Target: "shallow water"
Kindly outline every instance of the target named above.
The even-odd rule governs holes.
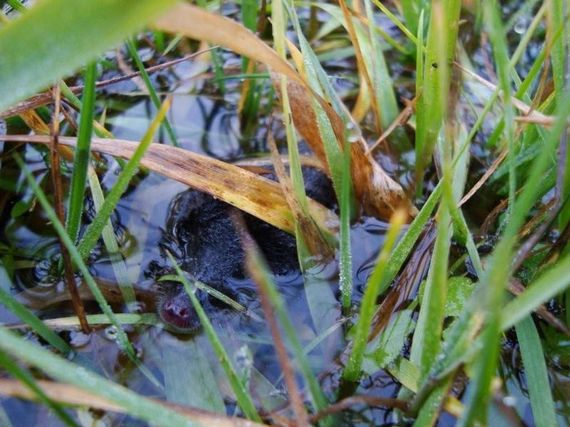
[[[62,335],[75,343],[78,353],[91,360],[102,374],[142,394],[188,405],[234,413],[235,407],[223,374],[218,367],[207,339],[202,332],[194,336],[176,335],[160,327],[128,327],[129,336],[151,374],[146,376],[133,366],[118,350],[112,328],[100,328],[87,339],[77,332],[62,331]],[[164,83],[162,89],[175,93],[169,117],[183,148],[229,161],[246,158],[265,151],[266,118],[262,118],[256,132],[242,135],[237,108],[240,81],[225,81],[226,95],[221,97],[211,75],[203,76],[204,64],[194,62],[181,64],[152,78]],[[338,270],[335,262],[304,281],[298,274],[276,278],[299,337],[305,346],[320,337],[324,341],[308,355],[310,362],[330,397],[338,387],[338,356],[346,345],[343,336],[348,324],[341,314],[338,302]],[[153,290],[148,268],[152,262],[163,257],[159,247],[172,199],[187,187],[152,173],[141,175],[121,201],[113,218],[113,225],[122,247],[127,276],[139,291]],[[283,383],[270,336],[261,317],[260,301],[250,280],[234,280],[233,285],[240,302],[259,317],[245,316],[223,306],[210,307],[209,315],[229,354],[246,372],[266,409],[281,408],[284,403]],[[0,218],[0,242],[9,248],[8,254],[0,251],[4,263],[10,257],[16,261],[13,284],[15,293],[28,289],[39,302],[61,296],[64,288],[49,275],[50,262],[59,252],[59,245],[39,208],[14,218],[9,215],[17,200],[29,200],[30,194],[10,199]],[[101,113],[105,98],[108,128],[118,138],[139,140],[156,111],[147,98],[131,83],[127,82],[106,88],[98,106]],[[354,302],[358,303],[383,241],[387,224],[365,217],[352,227]],[[570,382],[567,375],[570,362],[570,342],[545,326],[543,332],[549,350],[547,356],[556,401],[561,413],[569,414]],[[514,396],[517,413],[524,420],[531,420],[524,375],[517,345],[505,340],[501,369],[508,380],[504,387],[509,396]],[[15,399],[1,399],[0,418],[3,410],[14,425],[60,425],[60,421],[42,406]],[[412,186],[413,151],[403,146],[381,157],[381,164],[407,188]],[[360,425],[403,425],[411,422],[389,410],[355,408],[344,415],[343,422]],[[398,397],[401,386],[386,372],[382,370],[362,381],[357,393],[386,397]],[[354,64],[344,59],[327,63],[338,90],[344,94],[353,90]],[[110,257],[98,246],[89,265],[94,276],[109,283],[116,281]],[[398,95],[410,97],[413,74],[402,58],[396,56],[391,62],[393,75],[399,80]],[[41,150],[27,145],[24,150],[28,164],[39,177],[46,173]],[[83,414],[88,418],[101,418],[108,425],[145,425],[137,421],[115,414]],[[473,170],[484,170],[490,153],[483,145],[485,130],[473,146],[471,154],[482,163]],[[114,159],[105,158],[107,168],[100,179],[105,189],[111,188],[119,169]],[[55,318],[73,315],[69,304],[61,304],[38,312],[42,318]],[[0,322],[15,323],[15,317],[0,307]],[[223,53],[226,66],[234,68],[240,64],[231,54]],[[444,414],[438,425],[452,425],[455,418]],[[7,288],[11,282],[0,268],[0,284]],[[482,220],[475,207],[469,215],[476,224]],[[365,125],[373,141],[373,127],[368,119]],[[472,102],[481,106],[475,87]],[[323,314],[316,323],[311,309]],[[91,302],[87,307],[95,314],[99,309]],[[167,136],[161,131],[157,140],[167,142]],[[493,204],[497,195],[485,195]],[[283,132],[278,128],[275,134],[279,140]],[[321,304],[318,308],[311,307],[309,302]],[[116,312],[125,309],[115,305]],[[477,63],[480,52],[474,54]]]

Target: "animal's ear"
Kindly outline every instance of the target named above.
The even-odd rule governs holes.
[[[197,214],[203,208],[204,204],[212,199],[210,195],[194,190],[188,190],[177,195],[172,201],[169,208],[169,222],[172,220],[176,220],[181,217],[184,218]]]
[[[179,239],[183,240],[188,236],[189,230],[196,228],[192,225],[202,220],[202,214],[205,209],[206,201],[211,201],[211,197],[203,193],[193,190],[188,190],[177,195],[172,201],[169,207],[165,233],[164,233],[167,249],[172,251],[175,256],[179,252],[177,248],[180,244]]]

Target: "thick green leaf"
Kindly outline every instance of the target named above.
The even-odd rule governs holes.
[[[475,287],[471,280],[465,277],[451,277],[448,281],[448,291],[447,300],[445,306],[445,316],[454,317],[459,317],[463,311],[467,302],[475,289]]]
[[[86,369],[75,365],[71,362],[55,355],[40,347],[29,342],[4,328],[0,328],[0,349],[42,370],[52,377],[59,380],[76,386],[100,396],[105,397],[125,408],[134,416],[148,421],[157,426],[194,426],[197,425],[181,415],[176,413],[157,402],[141,396]]]
[[[66,342],[58,335],[50,329],[32,312],[22,304],[15,299],[8,291],[1,287],[0,288],[0,304],[4,305],[9,310],[32,328],[43,338],[55,348],[64,354],[69,354],[72,350]],[[3,263],[0,259],[0,281],[9,286],[11,286],[8,275],[5,272]]]
[[[529,315],[515,326],[524,366],[533,415],[536,426],[541,427],[549,427],[557,425],[555,409],[550,386],[541,340],[537,330],[531,317]]]
[[[423,92],[417,103],[416,160],[416,174],[417,190],[421,193],[424,171],[430,161],[442,124],[445,119],[449,100],[448,96],[451,72],[450,65],[454,57],[461,2],[454,0],[447,0],[442,2],[435,2],[432,11],[427,38],[427,47],[423,73]]]
[[[370,354],[366,354],[363,363],[362,368],[365,373],[369,375],[376,373],[379,369],[383,369],[393,362],[400,353],[406,341],[407,337],[411,332],[416,324],[412,317],[413,310],[401,310],[396,314],[388,327],[374,340],[367,346],[374,351]]]
[[[570,256],[566,256],[553,267],[528,286],[526,290],[516,298],[512,300],[502,309],[503,313],[507,313],[502,320],[502,330],[508,329],[528,315],[539,306],[564,290],[570,285]]]
[[[176,0],[97,0],[46,0],[39,3],[21,17],[0,28],[0,112],[59,79],[71,73],[106,50],[120,44],[124,38],[139,29],[175,4]]]
[[[92,136],[95,104],[95,85],[97,77],[97,62],[92,62],[87,66],[84,77],[85,81],[85,87],[81,104],[81,112],[78,137],[77,142],[77,148],[74,154],[74,162],[66,223],[66,227],[73,242],[77,242],[81,223],[85,197],[85,189],[89,165],[91,138]]]

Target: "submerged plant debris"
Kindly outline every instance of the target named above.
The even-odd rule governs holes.
[[[289,0],[224,2],[42,0],[37,2],[0,1],[0,426],[105,425],[440,425],[567,425],[570,418],[570,208],[568,40],[570,20],[563,0],[470,1],[376,0],[298,3]]]

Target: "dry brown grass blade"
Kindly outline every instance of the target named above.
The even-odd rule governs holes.
[[[396,279],[395,283],[390,289],[375,313],[368,340],[371,341],[381,333],[387,326],[395,313],[405,308],[413,295],[419,288],[420,284],[425,277],[427,273],[431,259],[436,236],[436,229],[432,224],[427,226],[423,236],[413,251],[408,261],[403,269]]]
[[[396,209],[403,208],[411,219],[417,214],[417,210],[410,201],[399,184],[392,179],[387,174],[373,158],[364,140],[360,138],[351,144],[351,173],[356,196],[361,203],[366,213],[381,218],[389,218]],[[288,88],[289,99],[293,116],[293,120],[297,129],[310,146],[314,153],[325,164],[326,160],[323,142],[318,128],[316,115],[313,109],[309,92],[304,87],[293,81],[288,81]],[[341,119],[331,106],[323,101],[321,105],[325,110],[340,144],[344,137],[345,128]]]
[[[198,7],[187,4],[181,4],[168,12],[154,23],[154,27],[163,31],[178,33],[187,37],[223,46],[243,55],[267,65],[273,70],[286,76],[291,79],[302,82],[299,74],[270,47],[242,25],[230,19],[206,11]]]
[[[61,94],[59,86],[57,85],[53,88],[54,100],[54,109],[51,124],[51,134],[52,142],[50,145],[50,153],[51,165],[50,172],[53,190],[54,206],[59,221],[63,224],[65,223],[65,215],[63,185],[60,166],[59,143],[60,134],[59,126],[61,102]],[[91,331],[86,315],[82,299],[79,295],[77,285],[74,274],[73,264],[68,250],[63,241],[59,238],[64,270],[64,276],[68,293],[70,294],[73,308],[75,313],[79,320],[83,332],[87,334]]]
[[[21,111],[20,116],[21,118],[28,127],[38,134],[45,135],[50,135],[50,128],[34,110]],[[53,95],[49,92],[50,100],[53,100]]]
[[[168,177],[220,199],[289,233],[294,233],[294,221],[293,216],[278,183],[262,177],[237,166],[175,147],[158,144],[152,144],[141,162],[142,166],[162,175]],[[125,140],[92,138],[91,150],[126,159],[130,158],[138,145],[137,142]],[[321,224],[330,228],[335,228],[339,222],[335,214],[315,201],[309,199],[309,208],[312,216]],[[17,135],[6,135],[1,137],[5,141],[31,142],[45,144],[49,143],[49,137]],[[69,146],[75,146],[77,138],[67,137],[60,137],[60,143]]]
[[[374,87],[366,66],[360,45],[353,22],[352,14],[344,0],[339,0],[339,4],[341,8],[346,23],[346,27],[351,43],[354,48],[358,72],[359,78],[362,83],[358,86],[367,86],[375,119],[376,128],[380,133],[381,129],[381,113],[376,96],[373,96],[374,91]],[[359,2],[355,2],[357,6]],[[361,95],[359,92],[359,98]]]
[[[554,122],[554,118],[533,109],[533,108],[517,98],[512,97],[511,100],[513,106],[524,114],[523,118],[517,116],[517,121],[540,124],[547,126],[551,126]],[[468,76],[472,78],[492,91],[497,90],[497,86],[465,67],[457,62],[452,63]]]
[[[58,293],[54,295],[50,287],[43,288],[39,286],[18,293],[14,295],[15,299],[30,309],[35,310],[44,310],[62,303],[66,303],[70,301],[70,297],[68,293]],[[108,303],[113,304],[122,304],[124,301],[119,286],[116,282],[105,280],[101,278],[95,278],[98,287]],[[137,301],[142,301],[149,312],[155,310],[156,294],[153,290],[137,286],[135,289]],[[94,301],[95,299],[88,286],[83,282],[78,288],[80,298],[84,301]],[[56,283],[53,288],[57,287]]]
[[[296,196],[290,177],[287,173],[283,162],[279,154],[275,141],[270,131],[268,139],[271,154],[276,175],[283,190],[286,199],[296,219],[301,235],[311,254],[320,257],[324,260],[330,260],[334,255],[334,249],[329,240],[326,239],[320,227],[306,211]]]
[[[315,424],[324,417],[349,409],[354,406],[361,405],[371,407],[396,408],[402,411],[407,411],[407,403],[403,400],[398,399],[364,395],[356,395],[341,400],[333,404],[324,410],[310,417],[310,421]]]
[[[0,113],[0,119],[4,119],[10,117],[22,114],[29,110],[51,103],[52,99],[51,91],[46,91],[33,96]],[[216,47],[202,49],[196,52],[183,57],[150,67],[146,68],[146,72],[150,74],[170,67],[198,56],[207,53]],[[131,79],[142,74],[138,71],[131,74],[121,76],[110,79],[97,82],[95,87],[98,89],[127,80]],[[75,95],[83,92],[84,86],[74,86],[69,88]]]
[[[245,159],[233,163],[243,168],[256,173],[267,173],[273,164],[273,160],[269,157],[255,157],[257,158]],[[306,156],[300,155],[300,164],[305,167],[310,167],[318,170],[324,172],[325,168],[320,160],[313,156]],[[284,164],[288,164],[289,160],[287,155],[280,155],[279,157]]]
[[[50,381],[40,380],[35,382],[45,394],[51,399],[57,402],[71,405],[121,413],[129,413],[126,409],[110,400],[104,398],[74,386]],[[154,399],[150,399],[168,408],[193,421],[203,425],[214,425],[224,427],[248,427],[263,426],[265,425],[243,419],[225,416],[198,409],[161,401]],[[27,387],[16,380],[0,379],[0,394],[11,397],[15,397],[30,400],[36,400],[35,394]]]
[[[304,405],[296,380],[292,363],[288,355],[280,330],[277,320],[277,316],[271,302],[270,289],[265,272],[263,270],[263,264],[259,250],[255,242],[249,233],[241,215],[233,215],[233,220],[241,239],[242,245],[246,254],[245,263],[246,270],[255,283],[257,288],[263,312],[272,337],[277,357],[283,373],[283,377],[288,391],[292,408],[295,415],[297,426],[309,426],[309,421],[308,414]]]
[[[415,96],[411,101],[404,99],[406,106],[400,113],[397,117],[369,149],[371,153],[381,145],[391,134],[397,127],[404,126],[408,121],[414,112],[416,103],[418,96]]]
[[[502,162],[506,157],[509,151],[505,150],[504,149],[499,155],[493,162],[491,166],[487,170],[483,176],[477,181],[465,196],[461,199],[459,203],[459,207],[463,206],[485,183],[496,170]]]
[[[311,101],[314,97],[327,113],[340,143],[344,140],[344,126],[339,116],[326,101],[319,97],[308,87],[299,74],[270,47],[246,28],[234,21],[187,4],[177,6],[153,24],[159,30],[182,34],[188,37],[220,45],[264,64],[277,73],[284,75],[288,78],[288,89],[295,125],[301,134],[306,139],[319,159],[326,163],[323,147]],[[398,183],[392,180],[367,152],[365,141],[361,140],[352,145],[352,175],[356,196],[362,203],[366,213],[382,218],[388,218],[396,208],[404,207],[410,216],[415,216],[417,210],[411,203]]]

